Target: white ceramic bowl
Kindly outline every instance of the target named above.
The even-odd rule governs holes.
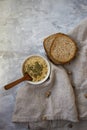
[[[50,64],[47,59],[40,55],[31,55],[27,58],[26,58],[24,62],[23,61],[22,72],[24,76],[24,70],[25,64],[29,59],[33,57],[34,59],[34,57],[38,57],[42,58],[45,62],[47,66],[48,70],[44,78],[39,81],[26,81],[29,83],[35,85],[40,84],[46,81],[48,78],[50,74]],[[28,63],[27,62],[27,64],[28,64]]]

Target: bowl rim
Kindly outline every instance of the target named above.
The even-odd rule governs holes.
[[[40,81],[37,82],[27,81],[26,82],[33,85],[37,85],[41,84],[47,80],[50,74],[51,69],[50,62],[43,56],[39,54],[34,54],[30,55],[23,61],[22,66],[22,74],[24,75],[23,71],[23,67],[26,61],[31,57],[36,56],[40,57],[45,60],[46,63],[48,67],[48,71],[46,77]]]

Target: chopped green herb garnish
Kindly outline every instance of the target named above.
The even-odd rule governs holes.
[[[33,75],[35,77],[40,76],[42,74],[43,66],[44,65],[42,65],[37,62],[35,62],[35,64],[31,66],[29,64],[27,67],[27,72],[29,72],[29,74]]]

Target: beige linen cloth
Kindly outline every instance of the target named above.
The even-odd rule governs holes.
[[[85,21],[81,23],[73,30],[69,33],[67,34],[69,35],[76,41],[78,49],[77,55],[75,59],[63,66],[55,65],[51,63],[51,73],[49,78],[46,82],[41,85],[37,86],[29,85],[31,84],[26,84],[24,87],[20,88],[18,92],[17,91],[16,103],[13,116],[13,121],[16,122],[29,122],[30,128],[33,130],[38,130],[44,128],[47,130],[50,129],[48,124],[50,123],[50,127],[56,128],[58,124],[57,120],[65,120],[75,122],[79,121],[78,120],[78,115],[80,119],[86,119],[87,117],[87,20],[85,20]],[[48,91],[52,92],[48,98],[46,95]],[[72,74],[68,73],[66,72],[72,72]]]
[[[39,127],[45,126],[43,127],[48,127],[49,121],[48,123],[44,120],[57,120],[61,119],[62,120],[66,120],[76,122],[78,121],[78,116],[75,102],[75,98],[72,86],[71,85],[68,75],[64,69],[62,68],[64,67],[58,66],[58,67],[51,63],[51,72],[50,76],[47,81],[40,85],[31,85],[27,83],[27,84],[18,91],[17,96],[15,110],[13,117],[13,121],[16,122],[29,122],[31,128],[34,127],[35,127],[33,123],[38,122],[40,126],[42,122],[42,126]],[[50,94],[48,98],[47,93],[50,92]],[[46,122],[43,122],[44,121]]]
[[[86,119],[87,119],[87,19],[85,19],[85,20],[81,22],[78,26],[69,33],[70,37],[74,39],[75,40],[77,44],[78,50],[76,58],[72,61],[71,60],[70,64],[67,64],[64,66],[67,70],[72,72],[72,74],[71,78],[73,86],[75,87],[76,99],[79,114],[79,118],[83,120]]]

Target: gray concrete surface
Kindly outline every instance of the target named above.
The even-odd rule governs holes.
[[[27,125],[25,126],[16,125],[13,123],[11,121],[15,98],[15,88],[12,89],[8,91],[3,90],[3,86],[9,82],[10,82],[21,76],[21,66],[24,59],[26,57],[31,54],[35,53],[44,55],[43,43],[43,39],[49,35],[57,32],[61,32],[66,33],[70,31],[80,22],[84,19],[87,18],[87,0],[0,0],[0,130],[28,130]],[[75,124],[74,123],[72,128],[68,128],[68,124],[65,125],[61,130],[71,130],[69,129],[78,130],[76,129],[82,130],[86,130],[87,128],[87,122],[83,120],[83,122]],[[18,86],[22,86],[24,84],[22,84]],[[57,129],[60,130],[59,128]]]

